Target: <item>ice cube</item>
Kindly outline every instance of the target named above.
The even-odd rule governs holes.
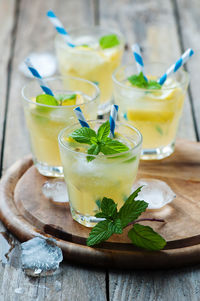
[[[63,203],[69,201],[68,198],[68,194],[66,185],[64,181],[62,180],[52,179],[54,180],[49,180],[43,184],[42,190],[43,194],[48,198],[50,198],[55,202]]]
[[[133,187],[133,191],[137,189],[139,187],[144,185],[137,197],[136,200],[143,200],[149,204],[147,209],[159,209],[161,208],[172,201],[176,196],[176,195],[169,186],[168,184],[163,181],[156,179],[147,179],[143,178],[145,179],[141,179],[134,183]]]
[[[57,67],[57,62],[55,57],[53,54],[46,52],[44,53],[30,53],[27,58],[29,58],[41,76],[44,77],[52,76],[56,71]],[[33,76],[29,70],[24,62],[25,60],[19,64],[19,69],[26,77],[33,78]]]
[[[96,37],[92,36],[85,36],[87,35],[79,37],[75,39],[74,40],[75,44],[79,46],[83,45],[87,45],[95,49],[96,47],[97,49],[99,44]]]
[[[23,243],[21,245],[22,252],[21,255],[22,266],[25,271],[28,271],[29,275],[36,276],[40,276],[42,272],[53,272],[59,268],[59,264],[63,259],[62,251],[56,244],[56,240],[55,240],[51,238],[48,239],[40,237],[34,237],[34,238]],[[32,273],[29,272],[32,271]]]

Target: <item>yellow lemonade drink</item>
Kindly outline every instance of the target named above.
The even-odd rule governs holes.
[[[113,76],[114,86],[114,94],[115,102],[119,105],[120,109],[119,116],[120,120],[125,120],[140,130],[143,137],[143,142],[142,159],[161,159],[168,156],[173,152],[176,134],[183,107],[184,101],[189,80],[186,71],[180,70],[166,80],[166,82],[158,89],[144,89],[132,85],[128,78],[130,79],[131,74],[138,74],[133,65],[126,67],[120,67]],[[157,65],[153,64],[149,66],[146,66],[148,81],[153,80],[157,80],[162,73],[164,69],[163,65]]]
[[[96,85],[88,81],[71,77],[59,77],[46,80],[48,85],[54,93],[54,97],[46,94],[42,94],[41,89],[36,80],[31,81],[28,85],[24,87],[22,91],[25,116],[30,138],[31,146],[34,162],[40,173],[46,176],[63,176],[63,170],[61,162],[57,138],[60,131],[65,127],[73,123],[76,118],[73,109],[80,106],[87,118],[96,118],[96,114],[99,103],[99,91]],[[88,94],[84,94],[86,90]]]
[[[132,190],[133,183],[136,177],[139,161],[142,141],[142,137],[138,130],[133,127],[126,124],[116,123],[115,139],[125,144],[128,150],[124,152],[110,155],[105,155],[101,152],[97,155],[91,155],[92,159],[89,163],[87,159],[88,155],[87,153],[89,145],[79,143],[73,140],[70,136],[71,133],[80,127],[80,125],[76,124],[61,131],[59,138],[59,143],[61,155],[61,158],[64,170],[64,175],[69,195],[69,199],[72,216],[75,220],[84,225],[89,227],[94,226],[98,219],[95,218],[95,214],[99,211],[100,204],[103,198],[105,197],[114,199],[119,209],[130,194]],[[101,126],[104,121],[99,120],[89,122],[90,128],[97,130]]]
[[[56,36],[55,45],[59,66],[60,71],[62,75],[72,75],[92,81],[99,86],[101,93],[100,100],[101,104],[99,112],[104,111],[109,107],[108,105],[111,100],[112,94],[112,73],[120,64],[124,48],[124,40],[121,34],[117,33],[98,27],[90,27],[86,28],[80,28],[72,30],[69,33],[71,40],[77,47],[71,47],[67,45],[60,35]]]

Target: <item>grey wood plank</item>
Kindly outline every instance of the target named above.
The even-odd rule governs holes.
[[[3,270],[3,277],[1,276],[3,279],[0,283],[0,300],[13,301],[21,301],[34,300],[41,301],[45,300],[50,301],[67,301],[65,300],[82,301],[95,300],[102,301],[106,301],[105,290],[105,282],[103,277],[102,279],[102,272],[78,267],[68,264],[62,264],[60,270],[59,274],[52,276],[37,278],[32,278],[25,275],[23,271],[7,264]]]
[[[110,300],[112,301],[116,300],[137,301],[182,301],[186,300],[189,301],[200,301],[200,288],[199,290],[200,279],[199,266],[194,268],[186,268],[177,270],[161,271],[136,271],[129,273],[124,273],[112,272],[109,276],[113,279],[110,282]]]
[[[192,59],[188,62],[187,67],[191,75],[191,102],[193,106],[193,111],[194,123],[196,127],[196,135],[198,140],[200,140],[200,121],[199,123],[200,115],[200,104],[199,99],[200,95],[199,90],[199,77],[200,55],[200,51],[199,47],[200,39],[200,6],[198,0],[192,0],[188,2],[187,0],[173,0],[176,16],[177,14],[177,20],[179,27],[179,32],[181,44],[183,49],[192,48],[194,49],[195,53]]]
[[[5,142],[3,166],[4,170],[19,158],[30,152],[27,133],[21,103],[21,88],[28,81],[18,72],[18,64],[32,51],[53,51],[53,40],[55,32],[52,26],[45,15],[47,10],[52,9],[60,17],[67,28],[74,26],[90,24],[94,21],[90,12],[90,0],[78,0],[72,1],[68,0],[53,1],[45,1],[35,0],[34,3],[30,0],[22,0],[20,3],[20,8],[16,39],[16,43],[14,49],[14,58],[12,68],[10,91]],[[16,246],[10,258],[9,264],[4,266],[0,264],[0,300],[12,301],[37,300],[84,300],[106,300],[105,276],[105,272],[76,267],[67,263],[62,263],[60,271],[60,274],[46,278],[33,279],[25,275],[20,268],[19,253],[19,245],[16,240]]]
[[[173,8],[170,0],[164,1],[154,0],[149,1],[147,0],[142,1],[138,0],[133,1],[129,0],[120,1],[120,0],[110,1],[102,0],[100,3],[100,24],[107,27],[118,29],[124,34],[129,46],[133,43],[138,42],[144,50],[143,57],[144,55],[144,63],[150,61],[159,61],[171,65],[174,61],[180,57],[181,52],[175,19],[173,15]],[[178,138],[186,138],[191,140],[195,140],[195,134],[192,119],[191,109],[188,97],[187,96],[185,103],[183,113],[180,124],[178,134]],[[127,63],[132,63],[134,60],[130,49],[125,53],[124,62]]]
[[[0,83],[0,153],[2,156],[2,147],[4,143],[3,138],[3,133],[5,125],[6,120],[5,116],[6,106],[7,88],[8,80],[8,69],[9,61],[11,56],[12,34],[14,18],[15,10],[15,0],[5,1],[7,0],[1,0],[0,3],[0,21],[1,19],[0,34],[1,37],[0,42],[0,66],[1,64],[0,75],[1,80]],[[0,155],[0,170],[1,168],[1,157]],[[1,175],[1,169],[0,171],[0,177]]]

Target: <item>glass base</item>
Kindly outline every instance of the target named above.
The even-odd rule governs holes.
[[[40,174],[41,174],[48,177],[64,177],[63,171],[63,167],[61,166],[50,166],[44,163],[39,162],[35,160],[34,163]]]
[[[160,147],[161,148],[149,149],[142,149],[141,158],[143,160],[159,160],[167,157],[171,155],[174,151],[175,144],[173,141],[172,143],[166,146]]]
[[[86,216],[79,213],[72,208],[70,204],[70,206],[71,214],[74,220],[75,220],[79,223],[87,227],[94,227],[99,221],[103,221],[105,219],[101,218],[97,218],[93,216],[88,216],[88,215]]]

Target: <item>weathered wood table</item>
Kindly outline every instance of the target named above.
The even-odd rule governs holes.
[[[19,72],[18,67],[20,62],[32,51],[53,51],[53,44],[54,30],[45,16],[47,9],[53,9],[63,21],[67,28],[79,25],[99,23],[104,26],[119,29],[125,35],[128,45],[136,41],[145,48],[144,59],[163,61],[171,63],[187,48],[199,49],[200,40],[200,6],[198,0],[142,0],[95,0],[34,0],[0,0],[0,58],[1,62],[0,101],[0,177],[7,168],[18,159],[30,152],[21,102],[20,90],[27,80]],[[15,238],[0,224],[0,230],[9,241],[15,244],[15,251],[10,253],[8,263],[0,262],[0,300],[4,301],[19,300],[115,300],[135,300],[190,301],[200,300],[200,270],[198,266],[174,270],[158,271],[140,271],[100,270],[72,265],[69,261],[62,263],[60,274],[44,278],[33,279],[25,275],[21,268],[18,254],[19,244]],[[199,100],[200,94],[199,88],[200,56],[198,49],[194,59],[188,64],[187,68],[191,74],[191,83],[185,105],[178,136],[192,140],[199,140],[200,134],[200,104]],[[125,61],[129,62],[133,59],[129,48],[125,54]],[[0,252],[3,247],[3,237],[0,233]]]

